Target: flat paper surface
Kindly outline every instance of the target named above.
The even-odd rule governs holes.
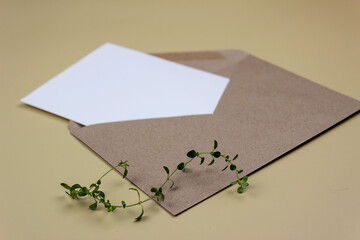
[[[107,43],[97,49],[43,85],[21,100],[22,102],[85,125],[89,125],[108,122],[192,115],[213,113],[229,80],[227,78],[188,67],[143,53],[116,45]]]
[[[234,162],[238,168],[245,170],[241,176],[249,174],[262,167],[342,121],[360,110],[360,102],[336,92],[240,51],[229,50],[223,51],[165,54],[159,56],[211,72],[230,77],[230,82],[213,115],[193,116],[109,123],[83,127],[70,121],[70,132],[87,145],[109,163],[114,166],[121,160],[128,160],[130,166],[127,178],[146,193],[151,196],[150,189],[161,185],[167,176],[162,166],[166,166],[170,169],[175,169],[178,163],[187,161],[186,153],[190,150],[211,151],[214,138],[219,142],[219,150],[223,153],[232,156],[239,153],[239,158]],[[166,196],[165,201],[158,203],[175,216],[229,186],[230,182],[237,179],[233,171],[221,171],[224,166],[224,160],[217,161],[211,166],[207,166],[211,159],[207,159],[202,166],[196,161],[189,165],[185,172],[180,172],[173,177],[175,184],[171,190],[167,184],[163,190]]]

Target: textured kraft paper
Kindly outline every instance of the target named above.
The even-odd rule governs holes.
[[[205,115],[141,120],[100,124],[84,127],[74,122],[70,122],[70,132],[113,166],[121,160],[128,160],[130,165],[128,179],[147,194],[151,196],[150,187],[159,187],[167,176],[162,166],[166,166],[172,171],[180,162],[188,160],[186,154],[189,150],[212,151],[214,138],[219,142],[218,150],[231,156],[239,153],[239,158],[234,162],[238,168],[245,170],[241,176],[248,175],[359,111],[360,102],[328,89],[257,58],[245,52],[236,50],[158,54],[157,56],[183,64],[230,78],[230,82],[213,115]],[[207,166],[211,159],[207,158],[206,162],[200,167],[199,160],[194,160],[183,172],[179,172],[172,177],[176,184],[170,189],[170,183],[164,187],[165,201],[158,203],[173,215],[177,215],[225,188],[236,179],[234,172],[228,170],[221,171],[225,164],[224,159],[218,159],[212,166]],[[187,89],[195,94],[202,89],[194,89],[190,85]]]

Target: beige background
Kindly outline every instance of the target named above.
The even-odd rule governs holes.
[[[19,100],[40,85],[81,58],[104,42],[111,42],[146,52],[157,52],[223,49],[242,49],[284,68],[356,99],[360,99],[360,1],[149,1],[130,0],[126,1],[13,1],[0,1],[0,104],[1,108],[0,143],[1,157],[0,164],[0,239],[172,239],[199,238],[216,239],[220,238],[269,239],[360,239],[360,191],[358,178],[360,165],[360,115],[355,116],[300,148],[252,175],[249,179],[251,186],[244,195],[237,195],[233,186],[177,217],[173,217],[154,203],[146,203],[144,221],[135,224],[132,219],[138,215],[137,209],[109,213],[102,211],[91,212],[87,209],[88,201],[77,202],[68,198],[59,186],[60,182],[89,184],[108,169],[108,165],[69,134],[67,120],[52,115],[21,104]],[[129,183],[113,172],[103,184],[112,199],[135,200],[135,195],[128,192]]]

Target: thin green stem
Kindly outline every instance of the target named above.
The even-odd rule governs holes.
[[[133,204],[128,205],[127,204],[125,208],[136,206],[144,203],[155,198],[155,196],[152,196],[146,199]],[[115,207],[124,207],[122,206],[112,205]]]
[[[168,178],[170,179],[171,176],[177,171],[179,170],[176,168],[175,169],[171,174],[170,174]],[[164,185],[166,183],[165,181]]]
[[[239,182],[240,181],[239,174],[238,176],[238,172],[239,171],[235,170],[236,171],[236,175]]]
[[[98,181],[102,179],[104,177],[110,172],[120,166],[120,164],[117,165],[113,167],[100,177]]]
[[[195,158],[191,158],[189,161],[185,162],[185,166],[193,160]]]
[[[198,153],[199,155],[204,154],[212,154],[214,152],[200,152]]]

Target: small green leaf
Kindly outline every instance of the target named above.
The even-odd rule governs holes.
[[[208,166],[212,165],[215,161],[214,157],[212,160],[208,165]]]
[[[198,154],[195,150],[194,150],[192,150],[188,152],[187,155],[189,158],[193,158],[199,155]]]
[[[119,164],[119,165],[128,166],[129,166],[127,163],[127,159],[126,161],[122,161],[122,159]]]
[[[164,194],[161,193],[160,196],[160,198],[163,202],[165,198]]]
[[[246,182],[243,182],[242,180],[241,185],[241,186],[246,187],[250,185]]]
[[[174,183],[175,182],[171,179],[169,179],[172,183],[170,187],[171,189],[173,187]]]
[[[99,186],[101,184],[101,180],[98,180],[97,183]]]
[[[155,187],[151,188],[151,192],[157,192],[158,191],[157,188],[153,188]]]
[[[77,184],[73,184],[75,185],[71,186],[72,187],[68,190],[73,191],[76,189],[81,188],[81,185]]]
[[[233,171],[236,169],[236,165],[232,164],[230,166],[230,170]]]
[[[221,155],[222,154],[218,151],[217,151],[212,154],[215,158],[219,158]]]
[[[89,193],[89,191],[86,187],[82,187],[83,192],[87,194]]]
[[[242,178],[242,181],[247,182],[248,178],[249,177],[245,176]]]
[[[70,188],[70,186],[65,183],[61,183],[60,185],[66,189],[69,190]]]
[[[183,162],[181,163],[177,166],[178,171],[179,170],[183,170],[185,167],[185,163]]]
[[[124,209],[126,206],[126,202],[125,201],[121,201],[121,203]]]
[[[200,165],[204,163],[205,158],[203,157],[199,158],[201,159],[200,164]]]
[[[216,140],[214,140],[214,151],[218,146],[218,144]]]
[[[238,181],[237,180],[232,182],[229,184],[234,185],[238,183]]]
[[[113,212],[116,208],[116,206],[111,206],[111,204],[108,208],[108,212]]]
[[[83,191],[85,190],[81,189],[78,191],[78,195],[82,197],[82,196],[86,196],[87,194]]]
[[[103,198],[105,198],[105,196],[104,192],[100,191],[97,191],[98,195]]]
[[[125,166],[124,171],[123,178],[125,178],[127,176],[128,172],[127,168]]]
[[[140,215],[136,218],[135,217],[135,221],[140,221],[141,220],[144,213],[144,210],[142,205],[140,205],[142,210]]]
[[[157,200],[160,201],[164,201],[165,197],[163,193],[159,192],[158,192],[156,196]]]
[[[239,187],[238,187],[237,191],[239,194],[243,193],[244,190],[242,186],[241,186]]]
[[[90,186],[90,189],[93,189],[91,188],[98,186],[94,183],[93,182]]]
[[[236,156],[232,159],[234,160],[238,158],[238,154],[236,154]]]
[[[94,210],[97,208],[97,202],[94,203],[90,205],[89,204],[89,209]]]
[[[241,169],[239,170],[237,170],[238,175],[239,174],[243,172],[243,170]]]
[[[227,165],[221,170],[223,171],[227,169],[228,167],[228,165]]]
[[[168,175],[169,175],[169,171],[168,167],[164,166],[163,167]]]
[[[78,199],[77,193],[74,191],[76,190],[70,192],[70,196],[74,199]]]

